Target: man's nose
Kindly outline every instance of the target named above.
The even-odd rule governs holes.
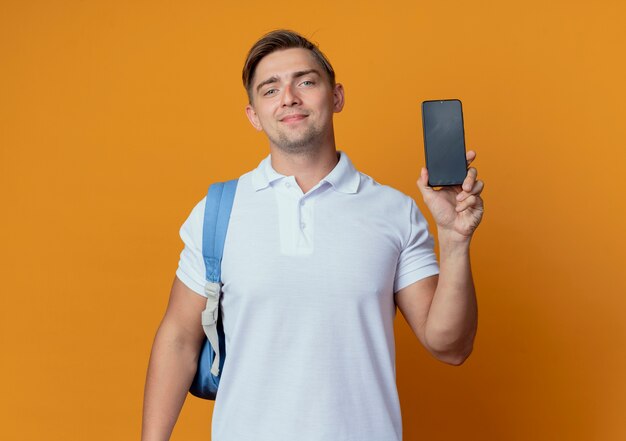
[[[291,106],[301,104],[300,98],[295,90],[288,84],[284,89],[282,100],[282,106],[290,107]]]

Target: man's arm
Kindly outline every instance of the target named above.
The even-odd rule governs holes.
[[[414,332],[425,347],[437,358],[450,364],[459,365],[470,355],[477,328],[477,303],[471,271],[469,251],[471,239],[482,218],[483,212],[483,202],[480,195],[484,186],[482,181],[477,180],[477,170],[471,166],[462,186],[448,187],[436,190],[428,186],[428,171],[423,169],[417,184],[437,225],[440,251],[440,274],[414,283],[396,292],[396,303]],[[466,157],[468,165],[476,158],[475,151],[468,151]]]
[[[206,299],[191,290],[177,278],[175,278],[166,312],[157,332],[152,349],[145,386],[142,429],[142,441],[163,441],[169,439],[196,371],[199,353],[204,336],[201,320],[201,313],[206,305]]]
[[[398,291],[395,297],[397,305],[413,331],[425,348],[438,359],[448,364],[461,365],[471,353],[477,328],[477,305],[469,259],[469,244],[465,247],[449,246],[440,235],[440,275],[426,278],[412,284]]]

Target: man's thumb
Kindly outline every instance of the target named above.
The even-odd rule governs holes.
[[[428,186],[428,172],[426,168],[422,166],[420,176],[417,181],[417,185],[419,189],[423,196],[425,196],[427,192],[432,190],[432,188]]]

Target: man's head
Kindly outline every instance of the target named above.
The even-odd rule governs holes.
[[[334,72],[326,59],[316,47],[299,35],[289,31],[275,31],[263,37],[251,50],[244,67],[243,78],[249,97],[249,103],[246,107],[247,116],[253,126],[268,135],[271,151],[293,154],[310,154],[321,149],[334,149],[333,114],[342,111],[344,100],[343,86],[334,81]]]
[[[324,54],[320,51],[318,47],[307,39],[294,31],[284,30],[275,30],[265,35],[254,44],[250,50],[245,61],[242,73],[242,80],[248,96],[249,102],[252,103],[253,99],[252,90],[257,64],[266,56],[276,51],[297,48],[301,48],[310,51],[322,70],[327,76],[330,83],[331,87],[335,87],[335,73],[332,66]]]

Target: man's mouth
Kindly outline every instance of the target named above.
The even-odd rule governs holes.
[[[301,114],[290,114],[292,115],[288,115],[281,118],[280,121],[284,123],[289,123],[299,121],[307,117],[309,115]]]

